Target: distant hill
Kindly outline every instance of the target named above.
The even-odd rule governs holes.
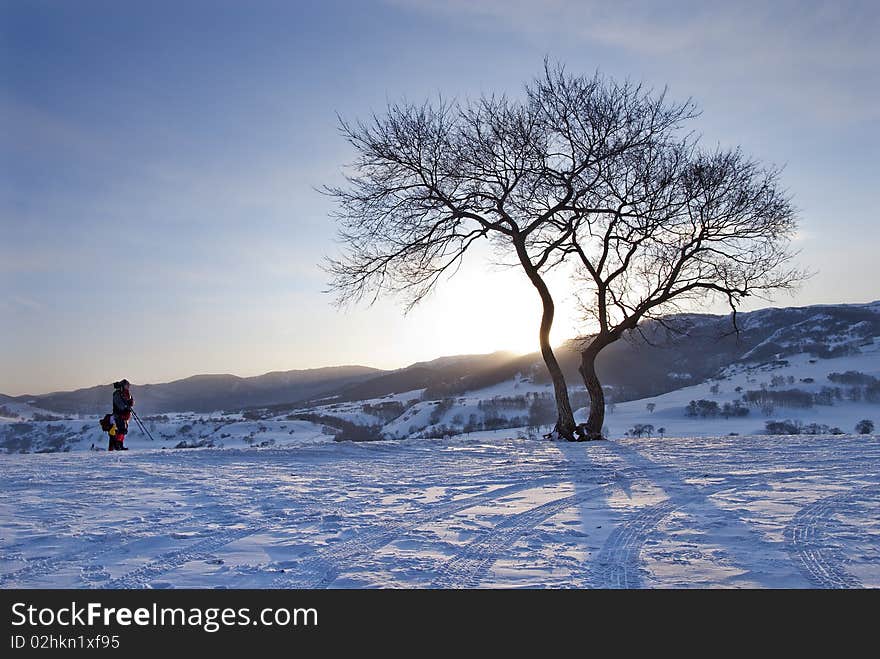
[[[616,387],[616,400],[631,400],[664,393],[705,380],[731,365],[779,360],[794,354],[807,353],[818,359],[855,354],[859,346],[880,337],[880,302],[861,305],[823,305],[795,308],[772,308],[737,314],[737,333],[730,315],[682,314],[667,316],[662,323],[647,321],[640,324],[640,330],[607,347],[597,359],[597,372],[603,384]],[[570,342],[556,352],[570,385],[581,385],[577,342]],[[537,377],[547,378],[546,370],[538,366]]]
[[[600,355],[596,366],[602,383],[614,388],[614,400],[622,401],[657,395],[703,381],[735,363],[763,363],[806,352],[818,359],[854,354],[860,345],[880,339],[880,301],[868,304],[824,305],[795,308],[770,308],[736,315],[739,332],[735,332],[730,315],[690,314],[669,315],[662,322],[644,321],[639,331],[608,347]],[[506,381],[519,374],[538,382],[550,380],[538,352],[518,357],[506,351],[488,354],[444,357],[388,372],[358,365],[272,373],[248,378],[225,375],[200,375],[164,384],[134,386],[138,410],[146,414],[160,412],[234,410],[256,407],[298,407],[321,400],[354,401],[424,389],[426,398],[438,398],[474,391]],[[109,410],[111,386],[104,385],[87,389],[36,396],[2,397],[0,401],[28,402],[37,407],[60,413],[97,413]],[[571,340],[555,350],[570,387],[580,387],[578,341]]]
[[[363,366],[340,366],[269,373],[264,375],[244,378],[231,375],[199,375],[163,384],[133,384],[137,411],[142,414],[181,411],[209,412],[220,410],[238,410],[249,407],[293,402],[318,397],[374,376],[383,371]],[[35,396],[19,396],[15,400],[60,413],[102,413],[110,410],[113,385],[107,384],[68,392],[58,392]]]
[[[640,324],[640,330],[607,347],[598,357],[597,370],[603,384],[615,388],[615,400],[622,401],[657,395],[700,382],[717,374],[727,366],[739,363],[760,363],[803,352],[822,358],[855,353],[860,344],[880,336],[880,302],[860,305],[822,305],[797,308],[767,309],[737,314],[736,331],[731,315],[693,314],[670,315],[661,322],[646,321]],[[342,401],[359,400],[424,388],[426,397],[434,398],[474,391],[506,381],[520,374],[539,382],[549,382],[549,377],[539,352],[515,357],[507,353],[447,358],[416,364],[345,387],[334,394]],[[579,372],[581,340],[572,340],[554,349],[570,387],[583,387]]]
[[[343,401],[362,400],[379,397],[384,395],[422,389],[426,389],[426,395],[437,397],[444,395],[448,391],[461,391],[480,388],[483,378],[492,383],[507,379],[507,372],[504,367],[517,361],[517,356],[508,352],[496,352],[484,355],[466,355],[450,357],[442,357],[431,361],[416,363],[408,367],[384,374],[344,388],[337,392],[337,398]],[[500,370],[504,373],[496,376]]]

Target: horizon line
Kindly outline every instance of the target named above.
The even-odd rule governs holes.
[[[199,377],[230,377],[244,380],[259,378],[274,374],[297,373],[330,369],[361,368],[387,373],[403,370],[413,366],[447,358],[487,356],[500,353],[509,353],[515,358],[540,353],[540,349],[523,353],[507,349],[499,349],[488,352],[441,355],[428,359],[423,359],[391,368],[385,368],[353,363],[273,370],[251,375],[239,375],[232,373],[198,373],[166,381],[145,383],[134,385],[139,387],[168,385]],[[840,306],[867,306],[880,305],[880,298],[865,302],[829,303],[820,303],[798,306],[768,306],[744,312],[736,311],[740,316],[771,309],[807,309],[817,307]],[[43,393],[6,394],[0,391],[0,395],[15,399],[46,396],[65,393],[72,393],[112,385],[111,382],[63,390],[55,390]],[[724,317],[732,315],[731,312],[721,314],[696,311],[680,311],[663,317],[691,315]],[[558,349],[567,343],[583,339],[588,333],[559,341],[553,348]]]

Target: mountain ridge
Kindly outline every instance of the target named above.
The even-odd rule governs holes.
[[[607,347],[596,362],[599,375],[618,401],[659,394],[706,379],[727,366],[745,360],[783,359],[786,355],[812,351],[818,357],[850,353],[859,342],[880,336],[880,300],[867,303],[820,304],[803,307],[770,307],[737,314],[738,332],[734,332],[731,314],[680,313],[667,315],[662,322],[647,320],[626,338]],[[520,355],[501,350],[485,354],[451,355],[420,361],[398,369],[385,370],[356,364],[270,372],[256,376],[241,377],[229,374],[198,374],[166,383],[135,385],[139,411],[146,413],[185,411],[205,412],[272,406],[300,406],[319,400],[353,401],[419,390],[427,397],[439,398],[484,388],[519,375],[546,382],[550,380],[538,352]],[[70,391],[17,397],[0,395],[0,401],[14,401],[61,413],[98,413],[109,406],[110,385],[99,385]],[[580,339],[570,339],[554,349],[570,387],[583,387],[578,371]],[[668,326],[679,324],[681,333],[671,332]]]

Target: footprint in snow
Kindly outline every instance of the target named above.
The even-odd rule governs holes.
[[[86,565],[81,568],[81,579],[86,582],[90,583],[109,580],[112,576],[105,570],[103,565],[93,564],[95,565]]]

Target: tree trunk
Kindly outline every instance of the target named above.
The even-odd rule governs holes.
[[[557,407],[557,420],[555,431],[561,436],[570,441],[576,441],[575,434],[577,430],[568,394],[567,386],[560,366],[550,345],[549,334],[555,312],[554,304],[548,293],[546,298],[542,295],[543,312],[539,335],[539,341],[542,355],[552,380]]]
[[[586,427],[586,440],[598,440],[603,439],[602,431],[605,413],[605,401],[603,389],[595,371],[595,360],[602,347],[590,346],[581,353],[581,363],[579,370],[590,397],[590,412]]]
[[[555,313],[555,305],[546,283],[534,267],[529,259],[524,247],[517,243],[517,250],[525,270],[530,280],[537,290],[542,302],[542,317],[539,332],[539,342],[542,355],[553,383],[555,397],[557,408],[557,421],[554,431],[569,441],[576,441],[583,437],[575,422],[568,394],[567,385],[561,368],[550,345],[550,333]]]

